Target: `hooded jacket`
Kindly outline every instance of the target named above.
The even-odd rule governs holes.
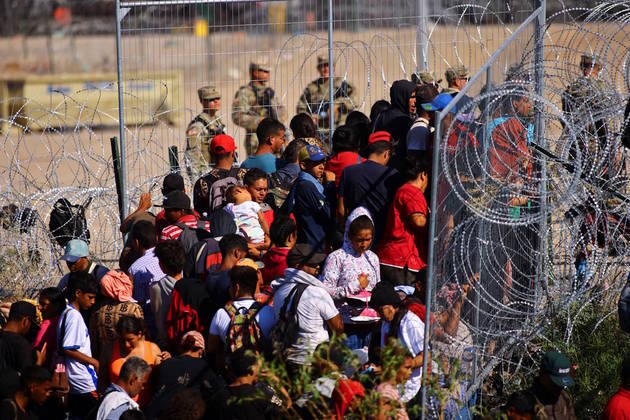
[[[361,254],[354,250],[349,235],[349,228],[351,223],[357,218],[361,216],[367,216],[373,222],[372,218],[368,210],[363,207],[357,207],[349,216],[346,221],[343,246],[329,255],[324,266],[322,273],[322,281],[331,294],[334,299],[341,299],[348,295],[353,295],[359,293],[363,290],[361,287],[358,279],[360,275],[364,274],[368,276],[368,285],[366,290],[370,291],[380,280],[380,269],[378,256],[373,252],[369,250]]]
[[[403,165],[403,160],[406,153],[406,138],[409,130],[413,124],[413,120],[409,114],[409,101],[415,89],[415,84],[406,80],[398,80],[393,83],[390,89],[390,98],[391,104],[390,108],[382,113],[378,116],[374,126],[374,131],[383,130],[389,132],[392,136],[392,141],[394,148],[393,155],[389,162],[389,166],[401,170]]]

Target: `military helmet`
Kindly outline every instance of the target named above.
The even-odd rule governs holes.
[[[220,99],[221,97],[220,93],[219,93],[215,87],[210,85],[211,86],[205,86],[198,89],[198,93],[199,99],[200,101],[207,100],[211,100]]]

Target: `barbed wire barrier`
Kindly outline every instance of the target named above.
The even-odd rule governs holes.
[[[512,50],[493,66],[492,83],[474,86],[472,99],[459,107],[446,127],[439,158],[438,207],[437,263],[434,299],[438,310],[449,310],[465,283],[472,286],[462,312],[461,344],[455,356],[463,361],[473,390],[492,372],[498,372],[505,385],[536,351],[530,344],[545,339],[545,328],[555,316],[594,301],[614,301],[627,274],[630,232],[626,152],[622,144],[625,103],[630,86],[627,23],[630,18],[630,2],[605,2],[589,9],[568,9],[547,18],[544,62],[535,62],[532,33],[526,33],[518,49]],[[61,197],[75,204],[89,203],[86,212],[92,258],[114,268],[123,245],[119,228],[120,218],[109,138],[118,134],[107,126],[117,121],[118,109],[109,109],[92,100],[113,84],[72,93],[54,92],[54,106],[26,98],[8,98],[12,116],[2,116],[3,158],[0,164],[0,282],[2,295],[33,295],[39,288],[56,283],[66,268],[58,261],[63,251],[49,232],[50,211]],[[125,104],[143,117],[126,126],[127,192],[132,209],[143,191],[158,192],[163,178],[171,169],[167,148],[172,145],[180,146],[182,167],[187,165],[183,151],[184,127],[167,114],[194,115],[178,98],[171,98],[167,84],[162,84],[161,97],[148,102],[133,89],[125,90]],[[387,85],[416,71],[415,47],[388,36],[385,43],[395,45],[398,73],[383,64],[374,45],[385,37],[377,34],[368,41],[335,41],[336,74],[350,80],[362,70],[358,109],[369,110],[374,84]],[[499,17],[485,6],[460,6],[448,10],[444,17],[454,28],[449,59],[442,51],[445,42],[432,44],[432,31],[437,30],[439,21],[427,29],[428,43],[436,67],[477,62],[472,49],[489,58],[494,49],[484,42],[484,16]],[[288,36],[273,64],[278,75],[282,57],[299,48],[305,58],[286,80],[296,89],[279,89],[282,102],[308,81],[302,67],[325,48],[325,38],[310,33]],[[579,56],[598,57],[602,70],[593,80],[580,80]],[[533,78],[537,67],[544,69],[545,96],[533,94]],[[480,17],[477,25],[460,25],[455,16],[473,13]],[[533,115],[544,115],[544,137],[533,132]],[[518,108],[524,99],[530,105],[527,113]],[[571,340],[571,318],[563,340]],[[577,82],[585,85],[576,91],[566,90]],[[192,191],[191,180],[185,177],[187,191]],[[221,115],[229,122],[230,108]],[[157,204],[161,197],[155,194],[152,201]],[[513,131],[502,137],[502,130]]]

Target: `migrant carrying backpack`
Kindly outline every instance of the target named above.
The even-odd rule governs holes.
[[[68,242],[73,239],[80,239],[90,244],[90,233],[87,227],[85,212],[92,199],[91,196],[84,205],[72,205],[66,198],[61,197],[54,205],[50,214],[49,227],[50,232],[55,240],[61,247],[65,247]]]
[[[206,222],[202,220],[198,220],[196,228],[190,228],[187,224],[178,223],[174,224],[179,227],[182,231],[178,239],[178,241],[183,247],[186,254],[188,254],[198,242],[212,237],[209,231],[205,229],[205,224]]]
[[[227,201],[225,195],[228,188],[238,184],[238,179],[237,179],[240,168],[233,168],[226,177],[218,179],[210,185],[208,193],[209,201],[209,208],[211,212],[218,209],[224,207]],[[217,177],[218,177],[218,172],[215,174],[211,172],[209,173]]]
[[[209,238],[205,240],[197,242],[186,256],[186,262],[184,268],[184,277],[189,278],[197,278],[204,282],[206,274],[209,268],[222,262],[222,256],[218,241],[213,238]]]
[[[233,302],[229,302],[224,308],[230,317],[231,322],[227,332],[225,340],[226,346],[226,354],[229,355],[242,348],[260,351],[262,350],[263,338],[261,330],[255,317],[265,305],[255,301],[250,308],[243,307],[237,308]]]
[[[297,341],[299,329],[299,323],[297,311],[297,307],[302,295],[308,286],[307,284],[297,283],[292,289],[287,296],[280,311],[280,316],[278,321],[270,333],[270,342],[273,343],[273,348],[271,351],[274,356],[278,356],[286,358],[287,350]]]
[[[297,178],[293,179],[289,179],[288,177],[282,177],[276,172],[268,176],[269,184],[269,188],[267,196],[265,198],[265,202],[269,204],[274,211],[280,209],[283,205],[289,194],[294,183]]]

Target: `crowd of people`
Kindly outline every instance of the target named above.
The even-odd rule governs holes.
[[[120,229],[127,239],[117,267],[106,267],[91,260],[88,242],[76,238],[67,242],[63,258],[69,271],[55,286],[41,290],[38,302],[20,301],[13,303],[0,336],[0,419],[62,418],[79,419],[163,419],[312,417],[313,396],[298,395],[275,382],[263,381],[262,359],[277,361],[288,373],[288,381],[309,370],[320,399],[319,413],[338,418],[351,416],[369,392],[378,397],[374,418],[414,418],[422,409],[441,418],[472,418],[473,399],[464,398],[469,378],[456,373],[466,367],[461,354],[475,345],[461,313],[476,278],[460,279],[448,308],[427,320],[425,308],[429,213],[430,171],[435,112],[443,110],[466,83],[469,74],[464,67],[447,70],[448,88],[440,93],[431,74],[422,74],[412,82],[401,80],[392,84],[389,102],[377,101],[368,116],[353,110],[331,136],[331,150],[317,136],[317,126],[310,114],[297,114],[290,123],[294,139],[287,144],[285,126],[275,118],[263,118],[256,127],[257,149],[236,167],[234,139],[225,134],[215,134],[207,148],[213,167],[194,181],[193,192],[186,192],[184,178],[176,171],[163,178],[161,205],[156,206],[150,193],[143,193],[137,209],[122,222]],[[511,419],[575,418],[567,387],[573,385],[571,364],[564,355],[550,351],[543,356],[540,373],[531,390],[511,396],[502,413]],[[528,175],[527,145],[505,141],[502,154],[516,157],[492,162],[495,177]],[[422,375],[434,377],[448,397],[432,398],[422,407]],[[626,405],[629,391],[620,391],[610,411]],[[426,322],[435,347],[424,352]],[[528,125],[506,121],[512,131],[520,129],[525,137]],[[518,109],[524,97],[511,98]],[[150,210],[153,206],[162,208],[155,216]]]

